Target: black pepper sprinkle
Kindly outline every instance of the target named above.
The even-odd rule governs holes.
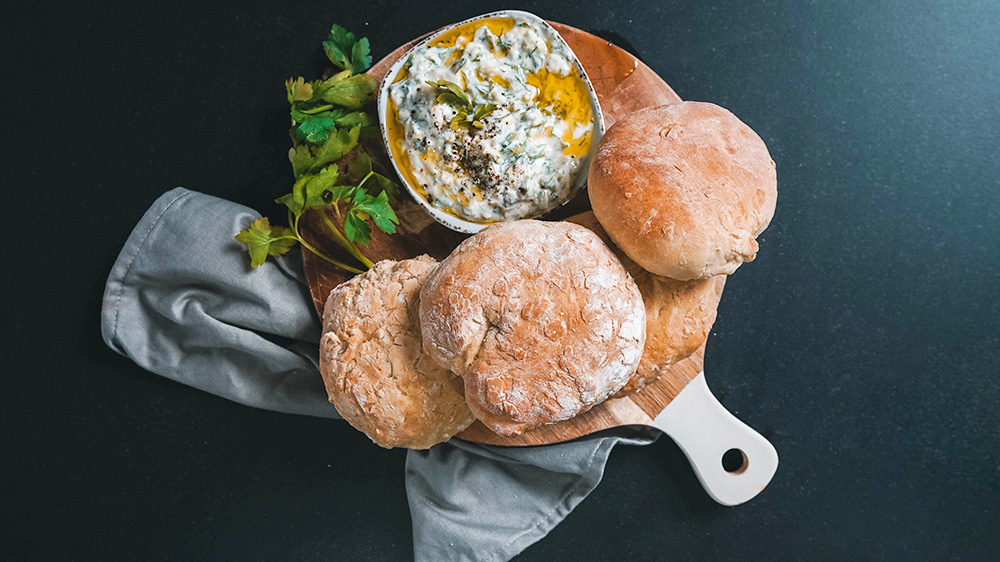
[[[484,152],[481,144],[482,138],[492,137],[495,132],[484,129],[478,134],[473,133],[468,136],[458,150],[458,160],[462,167],[470,176],[474,183],[485,193],[493,193],[501,183],[501,177],[494,169],[492,156]]]

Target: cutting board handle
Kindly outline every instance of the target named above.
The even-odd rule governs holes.
[[[710,391],[705,380],[703,371],[689,383],[654,420],[652,425],[662,430],[677,443],[688,458],[699,480],[712,498],[723,505],[734,506],[750,500],[764,489],[775,473],[778,463],[777,451],[766,439],[727,411]],[[723,458],[727,453],[737,461],[724,468]]]

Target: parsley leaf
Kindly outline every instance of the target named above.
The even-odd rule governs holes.
[[[372,125],[368,126],[364,126],[361,128],[360,137],[362,140],[375,141],[381,142],[381,133],[380,129],[378,125]]]
[[[357,145],[360,131],[360,127],[353,127],[349,129],[343,128],[337,129],[336,134],[331,134],[327,140],[319,147],[315,154],[313,164],[310,166],[309,171],[314,171],[327,164],[341,158]]]
[[[341,26],[334,24],[331,29],[328,39],[323,43],[324,51],[331,62],[343,70],[349,70],[354,73],[362,73],[370,67],[371,63],[370,48],[368,39],[355,40],[353,33],[348,32]]]
[[[336,122],[345,117],[346,110],[339,108],[332,109],[331,105],[320,106],[316,108],[308,109],[300,109],[298,104],[294,104],[290,113],[294,123],[302,123],[311,118],[325,118],[334,120]]]
[[[299,139],[309,143],[316,144],[324,143],[331,135],[331,131],[335,130],[336,126],[335,121],[327,117],[313,116],[307,115],[295,131]]]
[[[438,93],[436,101],[450,105],[466,109],[471,112],[472,108],[471,102],[461,87],[452,82],[443,80],[433,82],[429,81],[425,83],[435,88]]]
[[[320,97],[323,101],[341,106],[348,109],[359,109],[370,100],[376,85],[375,80],[366,74],[359,74],[347,77],[342,77],[343,73],[338,73],[325,82]]]
[[[353,178],[359,181],[363,181],[372,171],[372,164],[371,159],[368,154],[362,151],[359,151],[355,160],[348,165],[348,174]]]
[[[349,240],[362,244],[366,244],[370,242],[371,229],[366,220],[370,218],[378,228],[389,234],[396,232],[395,225],[399,224],[398,219],[388,202],[388,196],[383,190],[378,197],[374,197],[359,188],[354,194],[352,205],[345,220],[345,233]]]
[[[482,119],[497,109],[495,104],[479,105],[475,111],[472,120],[472,125],[477,128],[483,128]]]
[[[289,150],[289,159],[292,165],[294,175],[297,180],[307,171],[311,168],[315,160],[308,146],[300,145]]]
[[[297,242],[291,229],[279,226],[271,226],[267,217],[263,217],[251,223],[247,229],[239,232],[234,239],[245,244],[251,257],[251,267],[257,267],[263,264],[268,256],[279,256],[284,254]]]
[[[427,81],[426,83],[435,88],[436,95],[435,102],[449,105],[456,109],[456,113],[449,122],[450,128],[456,130],[472,127],[480,129],[484,128],[483,119],[498,108],[493,104],[477,105],[473,104],[466,93],[455,83],[443,80],[433,82]]]
[[[370,54],[370,47],[368,38],[362,38],[352,47],[351,56],[351,68],[356,73],[360,73],[364,72],[370,68],[372,62],[372,58]]]
[[[307,101],[311,99],[313,95],[313,89],[311,83],[306,83],[302,77],[297,78],[299,79],[293,81],[290,77],[285,83],[288,100],[291,103],[297,101]]]
[[[291,192],[275,200],[276,203],[285,205],[297,218],[307,209],[318,209],[330,203],[329,194],[339,177],[338,165],[331,165],[316,174],[308,175],[301,178],[294,184]]]
[[[346,237],[351,241],[364,245],[367,245],[370,241],[370,236],[371,228],[364,220],[358,217],[356,213],[350,212],[346,217],[344,223],[344,229]]]
[[[301,190],[296,183],[291,192],[275,199],[275,203],[284,205],[296,216],[301,215],[304,209],[304,198]]]
[[[355,39],[353,33],[348,32],[341,26],[334,24],[331,28],[327,41],[323,42],[323,48],[329,60],[334,64],[342,69],[347,70],[350,66],[350,58],[349,54],[352,50]]]
[[[399,194],[399,185],[390,179],[380,174],[373,172],[370,177],[369,181],[374,181],[380,190],[387,195],[389,200],[393,201],[397,199]]]
[[[355,191],[358,189],[358,185],[341,185],[337,186],[333,186],[323,194],[327,203],[336,203],[342,201],[349,201],[353,199]]]
[[[339,177],[338,168],[335,164],[323,169],[320,173],[313,176],[304,186],[304,207],[307,209],[316,209],[325,206],[331,202],[327,198]]]
[[[348,165],[347,173],[353,178],[359,181],[359,187],[369,186],[372,182],[377,188],[374,192],[385,192],[390,200],[395,200],[398,195],[398,185],[388,178],[378,173],[373,171],[371,158],[364,151],[359,151],[355,160]]]
[[[449,121],[450,128],[457,131],[461,129],[465,124],[468,120],[468,113],[459,110],[455,116]]]
[[[366,127],[374,125],[376,122],[372,115],[368,113],[360,111],[354,111],[356,112],[347,113],[334,119],[338,127],[350,127],[357,126]]]
[[[388,202],[388,195],[383,191],[377,197],[373,197],[364,191],[359,189],[355,194],[351,214],[362,214],[366,215],[372,219],[375,225],[385,232],[390,234],[395,232],[395,225],[400,223],[398,219]]]

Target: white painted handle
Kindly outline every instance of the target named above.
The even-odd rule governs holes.
[[[778,458],[775,448],[762,436],[734,416],[720,404],[709,389],[703,371],[683,389],[653,421],[653,425],[668,434],[680,447],[688,458],[699,480],[712,498],[723,505],[734,506],[750,500],[763,490],[773,477],[778,465]],[[723,455],[731,449],[737,449],[743,453],[743,464],[736,471],[726,471],[723,466]]]

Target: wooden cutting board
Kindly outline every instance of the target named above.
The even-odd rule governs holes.
[[[516,437],[499,436],[477,422],[459,435],[462,439],[497,445],[535,445],[565,441],[600,430],[623,425],[648,425],[685,386],[702,371],[704,346],[692,356],[674,365],[656,382],[631,397],[607,401],[572,419],[535,430]],[[552,23],[579,58],[595,88],[608,128],[620,117],[641,108],[680,101],[680,97],[646,65],[624,50],[594,35],[562,24]],[[467,235],[454,232],[438,224],[413,202],[404,191],[396,208],[401,223],[397,234],[387,236],[375,228],[370,245],[362,251],[373,261],[384,259],[405,259],[426,253],[440,260],[447,256]],[[321,314],[327,296],[332,289],[351,276],[306,251],[302,251],[305,273],[317,311]],[[303,236],[311,243],[350,263],[354,263],[327,235],[322,222],[311,212],[303,216]],[[367,72],[379,81],[391,65],[420,39],[397,48]],[[590,204],[585,191],[558,211],[558,219],[588,210]],[[381,165],[385,170],[391,170],[382,144],[365,146],[375,160],[376,155],[383,157]]]
[[[566,441],[609,428],[624,426],[652,426],[664,431],[675,440],[688,457],[701,483],[715,500],[728,506],[743,503],[758,494],[769,481],[777,468],[777,453],[768,441],[730,414],[710,393],[703,374],[704,344],[695,354],[667,368],[661,378],[630,397],[609,400],[576,417],[513,437],[498,436],[478,421],[457,436],[468,441],[505,446],[542,445]],[[552,23],[577,55],[594,86],[602,108],[607,128],[625,115],[641,108],[678,102],[681,98],[644,63],[610,42],[570,26]],[[441,261],[468,235],[453,232],[431,219],[404,191],[395,207],[400,223],[397,234],[387,235],[373,228],[371,243],[362,250],[372,261],[407,259],[426,253]],[[351,276],[303,250],[304,269],[314,303],[321,317],[328,293]],[[311,244],[348,263],[355,263],[328,235],[320,219],[311,212],[303,216],[302,234]],[[563,219],[589,210],[589,200],[585,190],[569,203],[544,218]],[[419,40],[419,38],[391,52],[367,72],[380,81],[391,65]],[[364,145],[378,171],[392,178],[393,173],[381,141]],[[735,451],[742,455],[742,463],[723,469],[722,456]]]

